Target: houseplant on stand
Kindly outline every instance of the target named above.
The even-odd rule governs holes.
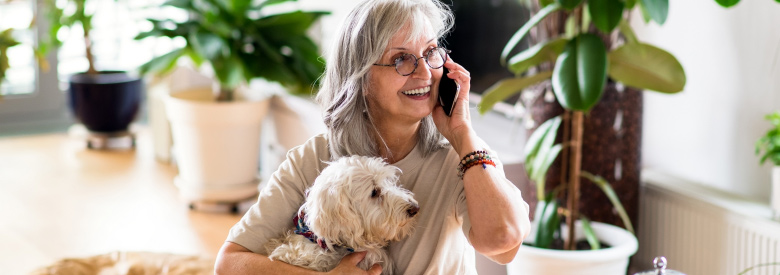
[[[766,119],[774,126],[766,132],[756,143],[756,155],[761,155],[760,164],[764,164],[768,160],[773,163],[771,181],[772,179],[770,202],[773,218],[780,221],[780,112],[774,112],[774,113],[766,115]]]
[[[269,12],[264,8],[291,0],[271,0],[258,2],[217,0],[190,1],[186,0],[170,0],[163,5],[185,10],[190,17],[183,22],[166,19],[148,19],[153,25],[153,30],[139,34],[136,39],[151,37],[185,38],[186,46],[156,58],[141,66],[141,71],[161,73],[170,71],[181,57],[189,57],[197,66],[208,65],[218,82],[213,88],[173,93],[165,99],[166,112],[171,124],[175,158],[180,171],[175,181],[183,197],[193,208],[237,211],[236,203],[254,198],[258,192],[258,166],[261,123],[268,109],[268,98],[250,100],[244,97],[249,80],[259,78],[280,83],[290,92],[296,94],[314,94],[316,81],[324,69],[317,46],[305,33],[315,21],[327,12]]]
[[[50,24],[49,39],[39,44],[39,50],[44,55],[49,51],[62,45],[63,41],[58,36],[59,30],[64,27],[72,28],[79,25],[83,33],[85,58],[87,59],[88,68],[86,72],[73,75],[69,77],[69,105],[75,116],[91,133],[87,141],[88,148],[110,148],[112,139],[129,139],[131,145],[135,145],[133,134],[129,132],[129,125],[135,118],[139,109],[143,87],[141,79],[121,71],[98,71],[95,66],[95,59],[92,48],[91,32],[93,28],[92,19],[95,14],[88,11],[87,6],[87,0],[71,0],[65,1],[45,0],[46,13]]]

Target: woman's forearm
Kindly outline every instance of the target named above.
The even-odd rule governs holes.
[[[507,252],[515,252],[524,238],[530,232],[530,224],[528,216],[527,204],[524,202],[518,189],[501,174],[496,167],[488,165],[484,167],[476,166],[469,169],[464,173],[463,178],[468,211],[471,224],[470,240],[477,251],[487,256],[507,254]],[[473,151],[485,149],[484,142],[476,136],[472,134],[462,140],[456,149],[461,157]]]
[[[290,265],[279,261],[271,261],[267,256],[255,253],[237,244],[229,242],[225,242],[218,255],[215,265],[215,274],[259,274],[259,272],[266,274],[284,274],[288,275],[299,274],[303,275],[314,274],[323,274],[317,272]]]

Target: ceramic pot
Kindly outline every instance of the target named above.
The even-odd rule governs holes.
[[[591,224],[599,240],[603,243],[608,244],[609,248],[594,250],[581,250],[573,251],[563,250],[543,249],[525,245],[520,247],[514,261],[507,265],[507,275],[543,274],[548,275],[621,275],[626,274],[630,256],[635,254],[638,248],[638,242],[635,236],[623,228],[604,223],[592,222]],[[576,239],[584,239],[581,222],[577,222]],[[533,241],[533,233],[525,241]],[[566,232],[567,226],[563,225],[562,232]]]

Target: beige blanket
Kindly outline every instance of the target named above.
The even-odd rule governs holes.
[[[74,275],[143,275],[176,274],[187,275],[214,274],[213,270],[214,260],[201,258],[202,257],[161,253],[139,252],[115,252],[86,258],[70,258],[61,260],[49,266],[38,269],[30,274],[37,275],[61,274]]]

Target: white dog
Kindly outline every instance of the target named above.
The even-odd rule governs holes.
[[[382,266],[382,274],[393,274],[393,264],[385,249],[390,241],[399,240],[409,235],[414,227],[414,217],[420,209],[411,192],[398,186],[398,168],[386,164],[382,159],[358,156],[339,158],[323,170],[307,193],[306,200],[295,218],[296,230],[287,232],[282,238],[270,240],[265,246],[271,260],[277,260],[316,271],[329,271],[336,267],[344,256],[353,252],[368,251],[365,257],[358,266],[366,271],[377,262]]]

